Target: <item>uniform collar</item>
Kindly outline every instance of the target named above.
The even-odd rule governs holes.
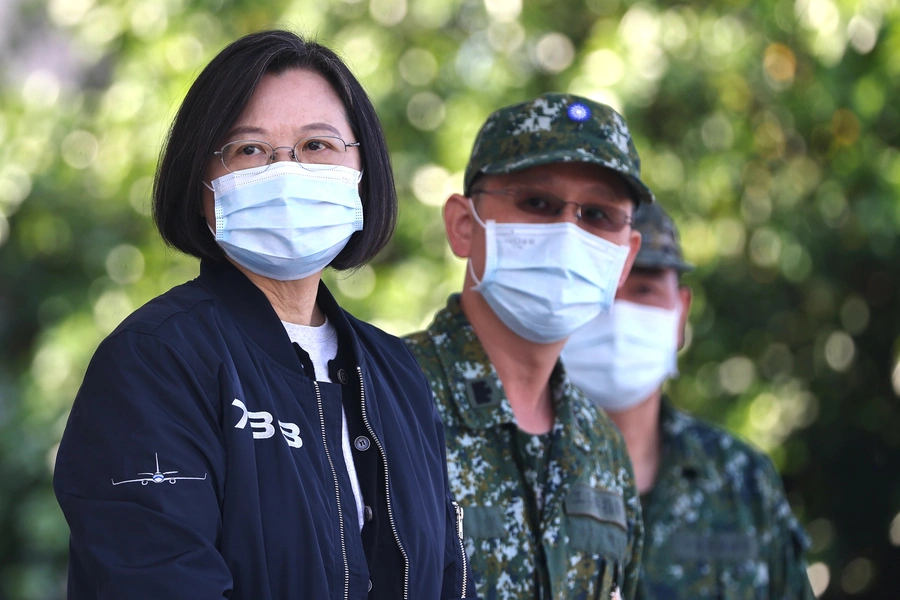
[[[242,329],[245,335],[251,339],[266,353],[285,368],[304,374],[304,371],[286,331],[273,307],[263,292],[230,262],[202,260],[197,281],[225,307]],[[358,339],[347,317],[325,285],[320,281],[317,293],[316,303],[337,331],[340,343],[349,342],[355,360],[359,362],[363,356]]]
[[[448,300],[446,307],[438,312],[428,329],[428,333],[435,343],[436,352],[447,377],[449,396],[462,423],[469,429],[476,430],[493,428],[517,422],[497,373],[467,318],[461,309],[458,294],[453,294]],[[586,451],[591,451],[585,430],[593,424],[593,417],[589,413],[589,402],[570,382],[559,359],[550,377],[550,387],[556,415],[554,429],[561,428],[569,440]]]
[[[666,471],[675,470],[678,476],[690,479],[700,476],[707,476],[706,470],[709,463],[706,459],[707,452],[698,439],[689,433],[696,420],[687,413],[677,410],[666,395],[662,395],[659,422],[663,455],[663,467]]]

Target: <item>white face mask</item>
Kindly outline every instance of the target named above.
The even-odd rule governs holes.
[[[253,273],[277,280],[293,280],[305,278],[323,270],[344,248],[352,235],[363,228],[363,212],[358,190],[361,172],[346,167],[311,164],[301,165],[292,161],[280,161],[267,166],[229,173],[212,181],[212,189],[215,195],[216,241],[230,258]]]
[[[560,356],[571,381],[599,406],[610,412],[620,412],[639,404],[659,388],[667,378],[677,375],[677,346],[680,309],[670,310],[619,300],[614,303],[610,313],[598,317],[570,337]]]
[[[490,219],[486,224],[480,220],[470,199],[469,203],[475,219],[485,230],[485,269],[479,282],[470,261],[468,266],[470,274],[477,285],[472,288],[483,296],[490,307],[506,326],[522,338],[538,343],[552,343],[563,339],[601,313],[610,310],[629,249],[588,233],[571,223],[540,224],[498,223]]]

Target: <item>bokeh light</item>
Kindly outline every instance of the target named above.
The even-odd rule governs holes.
[[[827,565],[821,562],[817,562],[812,564],[808,567],[807,572],[814,595],[818,598],[827,590],[830,582],[830,571]]]
[[[538,41],[535,48],[535,59],[540,68],[549,73],[558,73],[566,69],[572,64],[575,54],[575,50],[570,39],[565,34],[554,32],[542,36]]]
[[[853,595],[861,593],[872,583],[874,572],[871,560],[861,557],[852,561],[845,566],[841,574],[841,588],[847,593]]]
[[[891,522],[888,534],[891,544],[896,547],[900,547],[900,513],[898,513]]]

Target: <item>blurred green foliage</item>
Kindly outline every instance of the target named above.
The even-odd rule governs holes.
[[[822,598],[889,598],[900,591],[900,338],[898,225],[900,216],[900,8],[897,0],[687,0],[683,2],[604,0],[305,0],[264,3],[248,0],[6,0],[0,30],[0,343],[0,600],[64,598],[67,530],[50,485],[56,446],[87,363],[100,340],[135,307],[197,273],[197,263],[164,248],[148,219],[150,181],[168,124],[198,70],[228,42],[245,33],[272,26],[292,28],[338,50],[361,78],[379,110],[392,149],[401,201],[400,225],[390,246],[374,263],[351,274],[326,275],[344,305],[357,315],[399,335],[421,327],[461,283],[464,266],[447,248],[439,213],[445,196],[462,188],[462,171],[476,131],[491,110],[551,90],[576,92],[611,104],[626,115],[644,162],[646,180],[679,223],[687,257],[699,267],[688,279],[696,296],[681,377],[669,386],[678,403],[743,435],[770,453],[783,474],[792,504],[812,535],[811,578]]]

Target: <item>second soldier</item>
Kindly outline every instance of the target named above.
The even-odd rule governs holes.
[[[545,94],[530,102],[502,108],[490,116],[477,137],[465,175],[463,194],[453,194],[444,206],[445,227],[453,253],[469,261],[462,292],[452,296],[427,329],[406,339],[430,382],[445,426],[451,490],[465,511],[465,537],[480,598],[543,599],[632,598],[636,590],[642,544],[640,503],[624,441],[610,420],[570,383],[558,357],[567,337],[610,306],[640,246],[640,235],[630,227],[635,206],[653,199],[640,177],[640,162],[623,118],[607,106],[567,94]]]

